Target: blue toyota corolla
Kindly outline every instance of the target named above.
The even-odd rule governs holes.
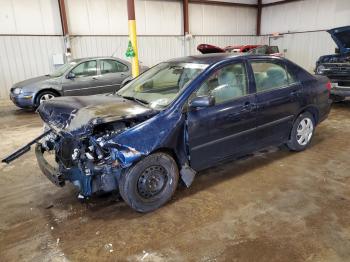
[[[79,190],[79,197],[86,198],[97,192],[118,190],[126,203],[136,210],[142,212],[148,212],[157,209],[169,200],[177,187],[179,178],[189,187],[198,171],[216,165],[223,160],[233,159],[259,149],[272,145],[286,144],[292,151],[301,151],[308,147],[318,124],[327,117],[330,109],[329,91],[330,84],[327,78],[322,76],[313,76],[292,62],[279,57],[223,54],[206,55],[183,57],[158,64],[125,86],[114,95],[103,95],[80,97],[63,97],[42,103],[37,110],[45,123],[46,131],[36,139],[2,161],[10,162],[29,150],[31,144],[37,143],[35,151],[40,169],[55,185],[62,186],[68,181],[72,182]],[[46,151],[54,151],[57,165],[53,166],[46,161],[44,156]]]

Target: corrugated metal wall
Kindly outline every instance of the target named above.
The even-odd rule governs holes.
[[[59,11],[58,0],[0,0],[0,34],[24,34],[47,35],[58,35],[62,33],[61,28]]]
[[[49,73],[53,68],[53,62],[52,58],[53,54],[59,54],[63,52],[63,42],[62,37],[58,36],[0,36],[0,98],[7,98],[9,93],[8,92],[13,83],[35,76],[37,76]]]
[[[146,65],[153,65],[163,60],[185,55],[197,53],[196,48],[197,44],[202,43],[215,44],[221,46],[236,44],[247,44],[267,41],[266,38],[258,38],[253,36],[256,30],[256,9],[249,8],[195,4],[190,4],[190,30],[194,37],[185,43],[183,32],[182,2],[177,0],[162,1],[156,0],[136,0],[136,9],[139,50],[140,60]],[[52,55],[64,52],[63,42],[61,29],[58,2],[57,0],[0,0],[0,44],[0,98],[7,98],[9,90],[13,83],[35,76],[48,73],[54,69]],[[107,56],[112,54],[124,58],[128,41],[127,32],[128,34],[126,0],[65,0],[71,37],[72,54],[74,58],[90,56]],[[236,0],[240,2],[255,3],[257,0]],[[33,36],[19,36],[29,34]]]
[[[161,61],[176,57],[183,56],[189,54],[200,54],[196,49],[198,44],[205,43],[221,46],[245,44],[259,44],[268,42],[268,37],[242,36],[193,36],[193,39],[187,40],[190,50],[188,51],[184,48],[184,36],[138,36],[139,54],[139,58],[143,63],[144,65],[151,66]],[[74,58],[93,56],[108,56],[113,54],[119,57],[125,57],[125,53],[128,41],[128,36],[78,36],[71,39],[72,51]]]
[[[326,54],[333,54],[336,46],[332,39],[330,35],[326,32],[320,31],[322,32],[313,32],[290,34],[286,34],[282,37],[275,40],[271,39],[271,45],[278,45],[281,52],[285,51],[285,57],[291,60],[300,65],[310,72],[313,72],[315,68],[315,63],[319,57]]]
[[[272,40],[270,44],[277,44],[281,50],[286,49],[286,57],[299,64],[312,73],[314,69],[315,63],[319,56],[333,53],[336,46],[331,37],[325,30],[336,27],[350,25],[350,0],[309,0],[305,1],[297,1],[286,4],[267,7],[263,9],[262,16],[262,34],[281,33],[289,33],[276,40]],[[264,0],[264,3],[275,2],[271,0]]]
[[[261,42],[263,38],[258,38],[254,36],[256,29],[256,10],[252,8],[195,4],[189,4],[190,24],[190,33],[194,36],[186,41],[183,36],[182,13],[182,1],[147,1],[136,1],[137,29],[138,33],[139,59],[146,65],[151,66],[163,60],[185,55],[197,53],[196,46],[201,43],[206,43],[224,46],[235,44],[247,44]],[[79,57],[109,55],[113,54],[120,57],[124,57],[128,42],[127,31],[126,1],[120,0],[111,1],[103,0],[99,1],[98,5],[92,1],[85,0],[67,1],[71,33],[76,35],[71,41],[73,57]],[[251,4],[256,0],[249,0]],[[76,16],[77,11],[81,14]],[[100,36],[97,34],[105,34]]]
[[[53,70],[53,54],[63,54],[63,39],[60,35],[62,34],[60,20],[59,9],[57,0],[4,0],[0,2],[0,98],[8,98],[8,92],[13,83],[35,76],[46,74]]]
[[[189,4],[189,15],[190,33],[194,35],[256,35],[256,22],[257,10],[254,8],[208,5],[191,3],[193,4]]]
[[[125,54],[128,43],[128,36],[76,36],[71,39],[72,53],[75,58],[94,56],[110,56],[112,55],[126,59]],[[183,46],[183,36],[138,36],[139,58],[142,63],[149,66],[153,65],[163,60],[175,57],[182,56],[184,51]]]

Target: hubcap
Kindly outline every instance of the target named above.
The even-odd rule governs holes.
[[[142,173],[138,180],[137,185],[137,189],[139,194],[144,198],[148,199],[153,197],[160,193],[164,188],[166,184],[168,178],[167,176],[167,172],[162,166],[154,165],[156,166],[151,166],[145,169]]]
[[[313,129],[314,129],[312,120],[309,118],[304,118],[299,124],[297,130],[297,140],[300,145],[304,146],[308,144],[311,139],[313,133]]]
[[[39,100],[40,104],[44,101],[50,100],[50,99],[54,98],[54,95],[50,94],[45,94],[40,97],[40,102]]]

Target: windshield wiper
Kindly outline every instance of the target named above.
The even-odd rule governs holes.
[[[146,104],[147,106],[149,103],[149,102],[145,100],[130,96],[124,96],[120,95],[122,98],[130,100],[135,101],[144,105]]]

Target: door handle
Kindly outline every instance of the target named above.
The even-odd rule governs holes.
[[[299,96],[300,92],[299,90],[295,90],[291,92],[290,95],[291,96]]]
[[[248,101],[247,102],[246,101],[242,107],[242,110],[240,111],[252,111],[252,109],[254,109],[256,105],[255,104]]]

